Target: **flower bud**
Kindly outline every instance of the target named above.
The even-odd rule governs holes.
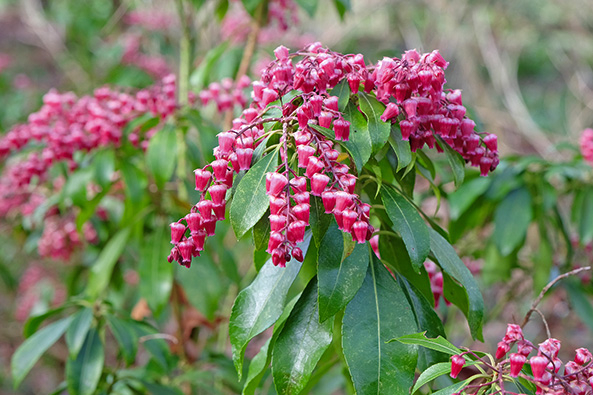
[[[514,353],[510,355],[510,376],[513,377],[517,377],[521,370],[527,358],[523,355],[518,353]]]
[[[461,371],[466,361],[465,360],[462,355],[455,355],[451,357],[451,371],[450,376],[453,378],[457,378],[457,377]]]
[[[181,240],[184,235],[186,230],[186,226],[178,222],[175,222],[170,224],[171,232],[171,243],[173,244],[177,244]]]

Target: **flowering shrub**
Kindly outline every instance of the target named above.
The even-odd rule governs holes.
[[[120,9],[101,25],[101,33],[121,22],[125,29],[123,55],[115,58],[160,80],[144,89],[103,86],[90,95],[49,91],[40,109],[0,136],[0,211],[17,244],[26,248],[5,259],[23,261],[21,280],[15,282],[15,318],[24,322],[25,341],[12,354],[13,383],[18,386],[49,347],[63,337],[67,352],[55,354],[65,368],[64,383],[55,391],[76,394],[111,393],[267,393],[272,384],[278,393],[329,393],[332,381],[347,393],[433,393],[424,386],[440,375],[433,387],[446,393],[589,391],[589,353],[581,348],[560,374],[559,343],[550,337],[536,350],[517,325],[510,325],[494,356],[457,347],[445,340],[447,323],[481,341],[485,306],[476,278],[487,283],[509,279],[512,268],[535,274],[534,289],[539,290],[553,273],[573,269],[573,255],[584,265],[591,257],[591,186],[579,191],[591,170],[578,156],[571,162],[554,163],[529,159],[498,160],[498,136],[481,131],[460,91],[446,86],[447,63],[437,50],[425,53],[412,50],[374,63],[361,54],[341,54],[314,42],[293,53],[282,45],[264,55],[254,49],[280,36],[298,29],[297,8],[313,15],[318,2],[279,0],[201,2],[178,0],[178,21],[166,11]],[[170,74],[171,61],[154,53],[155,46],[173,53],[168,37],[179,33],[179,74]],[[113,71],[113,81],[126,81],[126,67]],[[338,0],[332,2],[342,17],[350,2]],[[588,286],[585,276],[572,287],[581,295]],[[564,214],[566,200],[573,202],[571,219]],[[205,21],[200,37],[197,41],[195,21]],[[208,35],[217,23],[211,8],[222,22],[216,34]],[[543,241],[535,248],[527,230]],[[583,158],[587,158],[587,133],[583,134]],[[230,40],[206,49],[219,36]],[[138,33],[150,31],[157,44]],[[436,201],[437,214],[429,215],[430,205]]]

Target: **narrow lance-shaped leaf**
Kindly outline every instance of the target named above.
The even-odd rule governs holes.
[[[387,213],[393,224],[393,229],[401,235],[411,260],[414,269],[419,272],[430,251],[430,237],[427,226],[418,213],[418,212],[407,200],[393,189],[389,187],[384,187],[381,193],[381,197]]]
[[[74,315],[74,318],[66,333],[65,337],[71,358],[76,358],[80,349],[81,348],[92,323],[93,313],[91,308],[84,308]]]
[[[495,229],[492,237],[496,245],[503,256],[507,256],[522,243],[525,238],[528,227],[532,219],[532,213],[531,196],[528,190],[522,187],[511,192],[501,203],[496,210],[494,219]]]
[[[286,322],[283,329],[275,343],[273,351],[272,366],[274,381],[278,393],[285,394],[299,394],[308,382],[317,363],[331,342],[333,321],[329,320],[323,323],[319,323],[319,316],[317,296],[317,282],[315,278],[310,282],[298,301]]]
[[[266,193],[266,174],[276,170],[278,155],[278,149],[274,151],[265,156],[250,169],[241,180],[234,195],[230,209],[230,219],[232,226],[237,238],[241,238],[244,234],[256,224],[265,213],[269,206],[269,199]]]
[[[396,155],[397,159],[397,163],[396,172],[398,172],[402,169],[406,168],[410,164],[412,160],[412,154],[409,141],[405,141],[403,140],[400,128],[395,124],[392,124],[391,128],[391,132],[389,142]]]
[[[109,241],[101,253],[92,267],[89,277],[87,289],[87,294],[93,299],[99,296],[99,294],[108,286],[115,264],[124,250],[131,231],[131,227],[127,227],[117,232]]]
[[[69,393],[80,395],[90,395],[94,394],[100,379],[104,364],[104,347],[99,335],[98,331],[93,328],[88,333],[84,343],[76,359],[69,358],[66,364],[66,379]]]
[[[232,309],[229,325],[229,332],[235,366],[240,378],[242,374],[243,359],[246,346],[251,339],[272,325],[279,318],[282,313],[286,296],[289,289],[299,272],[302,264],[294,259],[286,263],[286,267],[284,268],[274,266],[270,258],[261,269],[253,282],[238,294]],[[308,234],[300,246],[305,256],[312,235]]]
[[[147,168],[153,176],[157,186],[162,189],[164,185],[171,177],[175,168],[177,155],[176,154],[177,149],[176,145],[177,141],[176,130],[172,125],[167,124],[150,139],[146,154],[146,160]]]
[[[122,354],[127,365],[134,363],[138,347],[138,337],[132,325],[126,321],[109,314],[105,317],[113,335],[120,347],[120,351]]]
[[[368,161],[372,153],[372,143],[369,131],[369,125],[367,121],[354,103],[348,103],[344,111],[344,119],[350,122],[350,132],[349,141],[343,142],[343,144],[350,153],[354,161],[358,173]]]
[[[173,282],[173,265],[169,264],[166,258],[171,246],[169,243],[165,225],[161,222],[157,222],[156,230],[152,234],[147,237],[142,246],[140,257],[141,257],[138,272],[142,280],[140,282],[140,295],[144,298],[155,315],[158,315],[169,299]]]
[[[456,151],[439,136],[437,136],[438,142],[445,152],[447,160],[451,168],[453,176],[455,186],[458,187],[462,184],[465,176],[465,163],[463,159],[460,154]]]
[[[386,143],[389,137],[391,128],[390,124],[383,122],[380,118],[386,107],[375,98],[364,93],[358,93],[359,101],[359,105],[361,110],[366,116],[368,120],[368,128],[370,137],[372,144],[373,152],[378,152]]]
[[[318,261],[319,301],[319,318],[322,323],[344,308],[349,301],[354,297],[364,280],[369,263],[368,245],[364,244],[357,244],[348,256],[344,256],[344,234],[338,228],[334,219],[320,244]]]
[[[70,325],[74,317],[68,316],[47,326],[35,333],[19,346],[12,357],[11,364],[11,370],[14,382],[14,387],[17,388],[27,374],[37,361],[64,333]]]
[[[458,256],[454,249],[439,233],[432,229],[429,229],[431,241],[431,249],[434,256],[444,272],[460,283],[465,291],[464,299],[467,300],[467,309],[462,309],[468,320],[472,336],[476,339],[482,340],[482,325],[484,305],[482,296],[478,286],[474,278],[469,270]],[[445,294],[447,291],[447,285],[445,282]]]
[[[417,347],[387,341],[393,338],[414,332],[417,327],[409,304],[404,294],[391,275],[373,254],[363,285],[345,309],[342,331],[344,354],[357,394],[409,394],[413,381],[417,358]]]

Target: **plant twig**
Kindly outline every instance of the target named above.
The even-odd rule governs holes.
[[[551,337],[551,333],[546,319],[544,315],[539,309],[535,308],[533,308],[533,311],[539,314],[543,322],[544,326],[546,330],[546,334],[548,339],[552,338]]]
[[[591,266],[585,266],[587,267],[582,267],[568,272],[560,275],[547,284],[542,290],[537,298],[533,303],[530,309],[527,313],[521,325],[522,329],[527,323],[532,313],[537,310],[536,308],[543,298],[546,292],[559,281],[570,276],[575,275],[581,272],[591,270]]]

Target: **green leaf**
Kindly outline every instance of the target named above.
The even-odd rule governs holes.
[[[387,213],[393,224],[393,229],[401,235],[411,260],[414,269],[419,272],[430,251],[430,237],[428,228],[414,207],[402,196],[393,189],[389,187],[384,187],[381,192],[381,197]]]
[[[471,378],[466,380],[452,385],[437,391],[431,393],[431,395],[452,395],[457,393],[463,388],[469,384],[473,378]]]
[[[310,17],[313,17],[317,8],[318,0],[296,0],[297,4],[302,8],[308,13]]]
[[[120,319],[108,313],[106,316],[107,323],[113,335],[120,347],[119,349],[122,354],[127,365],[130,365],[134,363],[138,346],[138,337],[132,325],[125,320]]]
[[[104,364],[104,348],[98,332],[93,327],[88,333],[84,343],[76,359],[69,358],[66,364],[66,379],[68,386],[68,392],[72,394],[83,395],[90,395],[94,394],[100,379]]]
[[[140,253],[140,261],[138,269],[138,273],[141,279],[139,286],[140,296],[145,298],[150,308],[155,315],[159,315],[163,308],[168,302],[172,287],[173,281],[173,265],[167,262],[167,256],[171,247],[166,231],[166,226],[161,221],[157,221],[156,230],[145,238]]]
[[[455,186],[458,187],[462,184],[465,176],[465,162],[461,155],[456,151],[439,136],[437,136],[438,142],[445,152],[447,159],[452,171]]]
[[[331,95],[338,97],[338,107],[339,111],[343,113],[346,108],[349,102],[351,93],[350,90],[349,85],[346,79],[344,79],[334,87],[331,91]]]
[[[416,382],[411,392],[413,394],[424,385],[445,374],[450,374],[451,370],[451,362],[441,362],[433,365],[429,367],[421,373]]]
[[[65,339],[68,346],[69,352],[71,358],[76,358],[85,340],[92,323],[93,315],[92,309],[88,308],[84,308],[75,314],[72,322],[66,333]]]
[[[136,204],[140,202],[145,193],[148,182],[145,174],[132,163],[128,161],[120,161],[120,167],[122,172],[126,194],[131,201]]]
[[[220,302],[224,295],[228,290],[228,285],[223,282],[219,269],[212,261],[208,254],[204,254],[197,262],[198,263],[189,269],[181,267],[177,267],[177,278],[183,287],[190,304],[202,313],[208,320],[213,321],[218,310]]]
[[[111,149],[105,149],[98,152],[93,159],[93,163],[95,174],[94,174],[96,182],[101,186],[104,187],[110,184],[112,180],[113,174],[115,171],[115,152]]]
[[[462,309],[468,320],[472,337],[475,339],[482,340],[482,328],[483,312],[484,308],[483,299],[478,286],[474,278],[469,270],[458,256],[453,247],[435,230],[429,228],[431,243],[431,249],[434,256],[444,272],[449,275],[462,285],[465,291],[463,297],[467,302],[467,309]],[[447,295],[447,284],[445,284],[445,292]],[[445,295],[451,302],[455,302]]]
[[[342,341],[344,354],[357,394],[409,394],[413,381],[417,358],[417,347],[386,342],[390,339],[408,334],[416,329],[416,324],[406,297],[386,268],[373,255],[362,287],[345,309],[342,330]]]
[[[242,3],[245,8],[246,11],[252,16],[254,16],[254,13],[257,8],[262,1],[263,0],[242,0]]]
[[[310,226],[315,244],[318,247],[331,222],[331,217],[329,214],[325,214],[325,209],[323,205],[321,197],[311,196],[310,199]]]
[[[271,229],[271,225],[269,219],[269,211],[267,211],[260,219],[252,229],[253,238],[254,244],[256,250],[262,250],[266,249],[269,241],[269,236]]]
[[[401,130],[397,124],[392,124],[389,142],[392,148],[396,155],[397,159],[397,163],[396,172],[398,172],[402,169],[406,168],[410,164],[412,160],[412,154],[409,142],[402,139]]]
[[[84,206],[87,202],[87,186],[92,180],[94,175],[92,168],[88,167],[86,168],[82,168],[76,171],[69,176],[61,192],[62,200],[68,204],[73,204],[79,207]]]
[[[405,292],[412,307],[417,324],[420,331],[426,331],[427,336],[434,337],[445,336],[444,328],[440,318],[433,309],[434,303],[434,298],[429,302],[420,292],[417,288],[402,276],[397,276],[398,283]],[[442,362],[446,359],[444,354],[423,348],[419,350],[418,368],[422,371],[438,362]]]
[[[337,11],[339,15],[341,20],[343,20],[346,12],[351,10],[351,7],[350,0],[334,0],[334,4]]]
[[[229,0],[219,0],[217,5],[216,7],[215,14],[219,21],[221,21],[225,16],[229,8]]]
[[[532,219],[532,201],[530,193],[527,189],[522,187],[511,192],[500,204],[495,211],[494,220],[495,228],[492,236],[496,245],[503,256],[507,256],[516,248],[523,243],[526,236],[527,230]]]
[[[363,167],[368,161],[372,153],[372,141],[369,132],[369,124],[357,107],[354,103],[351,102],[347,104],[343,114],[344,119],[350,122],[351,133],[350,131],[349,141],[342,142],[352,157],[358,173],[360,173]]]
[[[154,336],[159,335],[158,331],[147,323],[138,321],[128,321],[136,334],[139,338],[139,341],[152,356],[155,362],[167,372],[169,372],[173,366],[171,359],[171,351],[169,345],[161,338]]]
[[[344,247],[344,235],[339,229],[334,219],[324,237],[319,248],[318,266],[319,296],[319,318],[322,323],[344,308],[355,295],[364,281],[369,263],[369,253],[367,244],[357,244],[349,255],[345,256]]]
[[[287,293],[299,272],[302,264],[294,259],[287,262],[285,268],[277,267],[273,265],[270,258],[261,269],[252,283],[238,294],[232,309],[229,325],[229,332],[233,355],[233,360],[240,379],[242,374],[243,359],[246,346],[251,339],[275,323],[282,313]],[[309,233],[300,247],[305,255],[311,238]]]
[[[64,304],[54,309],[52,309],[42,314],[30,317],[26,322],[23,329],[23,337],[28,338],[36,332],[41,324],[48,318],[58,314],[65,310],[66,308],[71,307],[72,303],[68,301]]]
[[[383,122],[380,118],[386,107],[375,98],[365,93],[358,93],[359,99],[359,105],[362,112],[366,115],[368,122],[368,127],[370,138],[372,142],[372,146],[373,152],[378,152],[386,143],[390,135],[390,124]]]
[[[17,388],[28,373],[41,356],[61,337],[70,325],[74,317],[68,316],[47,326],[35,333],[21,344],[12,356],[11,365],[11,371],[13,378],[15,390]]]
[[[274,150],[259,161],[246,173],[239,183],[231,204],[230,211],[230,221],[236,236],[239,239],[260,220],[267,210],[269,206],[269,200],[266,194],[265,182],[267,173],[275,171],[277,166],[278,150]]]
[[[254,395],[259,383],[264,375],[266,369],[270,364],[272,357],[272,350],[279,335],[282,331],[285,323],[300,296],[298,295],[288,302],[283,312],[274,325],[272,336],[268,340],[262,347],[256,356],[252,360],[249,366],[247,378],[242,393],[244,395]]]
[[[570,279],[563,284],[563,288],[567,291],[569,297],[570,305],[584,324],[588,327],[590,332],[593,333],[593,308],[585,290],[579,280]]]
[[[165,183],[170,179],[173,174],[177,160],[177,132],[172,125],[167,124],[150,139],[146,154],[146,164],[147,168],[154,178],[156,184],[159,189],[163,188]]]
[[[460,186],[455,192],[449,195],[448,200],[451,218],[456,220],[475,202],[477,198],[485,193],[490,184],[490,179],[484,177],[480,177],[469,181]]]
[[[315,367],[321,357],[332,341],[332,333],[333,321],[328,320],[324,323],[320,323],[317,296],[317,282],[314,278],[309,283],[293,309],[274,345],[272,360],[272,370],[276,389],[279,394],[299,394],[308,382]]]
[[[404,344],[417,345],[450,355],[456,355],[461,353],[461,350],[442,337],[440,336],[436,338],[427,338],[424,331],[423,333],[418,333],[401,336],[400,337],[389,340],[390,343],[396,341]]]
[[[87,288],[87,294],[92,299],[96,299],[105,289],[108,286],[115,264],[122,253],[127,243],[131,230],[130,226],[120,230],[109,240],[109,241],[101,252],[91,269],[89,276]]]
[[[577,220],[580,242],[583,245],[590,243],[593,239],[593,188],[590,187],[585,189],[581,203],[580,211],[580,215]]]
[[[228,48],[229,44],[227,41],[209,50],[200,64],[192,73],[190,77],[190,83],[195,92],[198,92],[204,88],[208,83],[208,78],[212,73],[212,71],[218,61]]]

